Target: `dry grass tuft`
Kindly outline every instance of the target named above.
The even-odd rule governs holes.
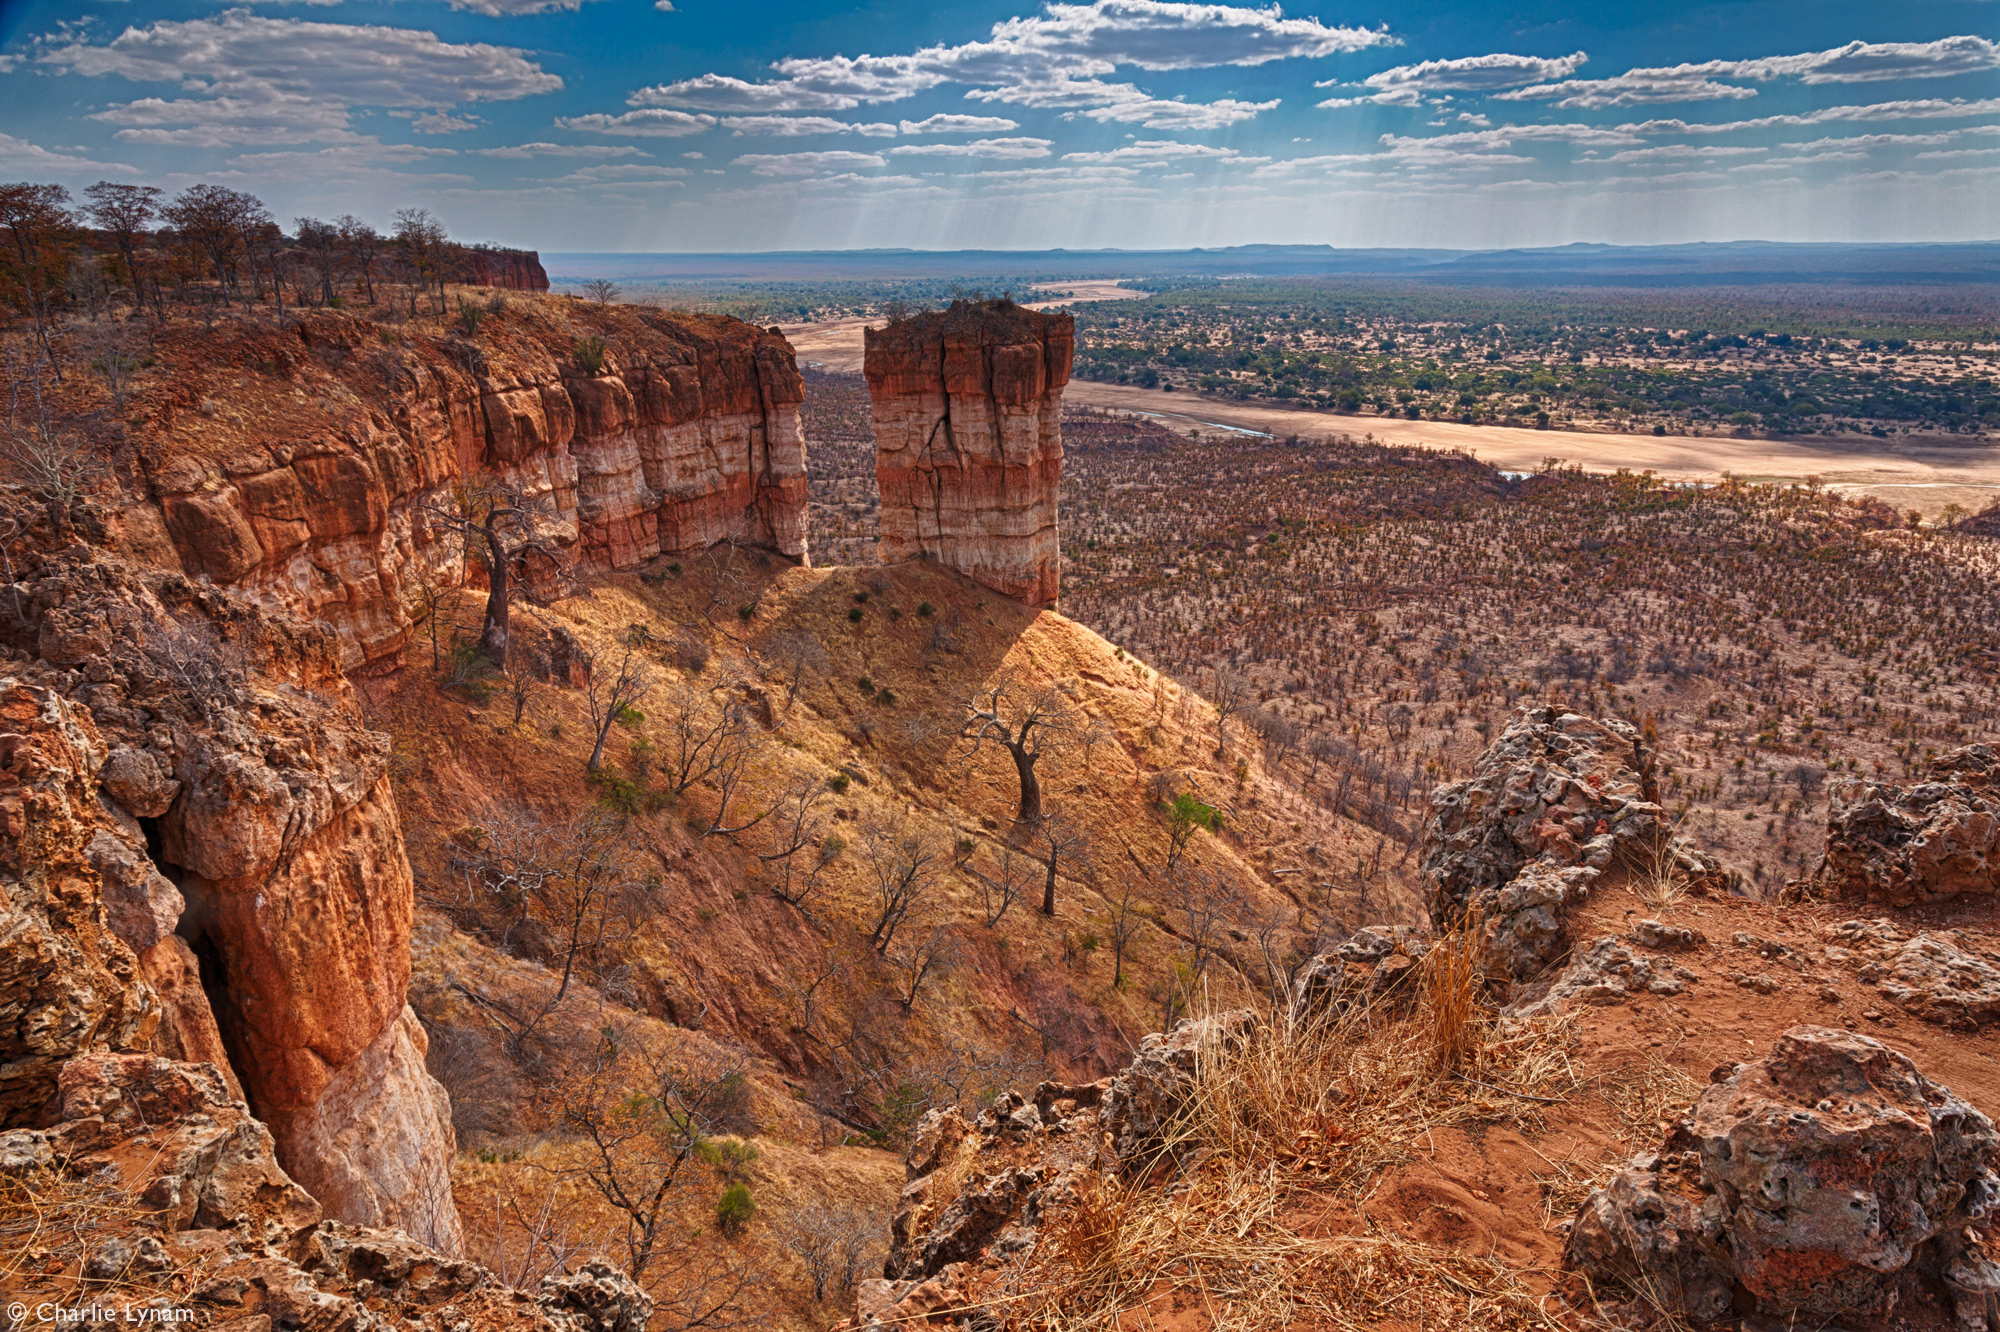
[[[1657,829],[1652,837],[1627,854],[1630,871],[1630,884],[1635,896],[1646,909],[1655,913],[1668,913],[1686,897],[1690,886],[1689,877],[1676,858],[1673,848],[1675,831],[1672,825]]]
[[[1477,921],[1468,916],[1439,938],[1422,960],[1421,1008],[1427,1033],[1427,1057],[1432,1070],[1441,1073],[1455,1073],[1474,1060],[1488,1025],[1488,1016],[1481,1000],[1482,976],[1477,957]]]
[[[1278,1015],[1258,1023],[1241,1039],[1209,1044],[1198,1053],[1193,1092],[1158,1158],[1136,1171],[1091,1171],[1076,1184],[1074,1203],[1050,1212],[1029,1259],[989,1305],[993,1320],[1011,1326],[1094,1332],[1143,1326],[1174,1309],[1199,1312],[1199,1327],[1245,1330],[1304,1325],[1356,1329],[1389,1323],[1428,1328],[1503,1329],[1553,1326],[1524,1279],[1497,1261],[1414,1242],[1373,1226],[1357,1205],[1365,1233],[1327,1234],[1320,1229],[1330,1204],[1360,1204],[1382,1171],[1409,1158],[1434,1128],[1480,1122],[1538,1126],[1544,1107],[1579,1089],[1564,1024],[1502,1028],[1480,1007],[1465,948],[1443,963],[1414,1014]],[[1449,1072],[1430,1057],[1441,1029],[1455,1033]],[[1432,1012],[1433,990],[1456,1010]]]
[[[123,1189],[99,1176],[80,1178],[59,1169],[35,1168],[17,1173],[0,1174],[0,1297],[38,1302],[51,1300],[69,1307],[95,1305],[107,1311],[101,1321],[125,1321],[123,1309],[163,1302],[184,1305],[204,1274],[200,1267],[171,1266],[149,1270],[129,1261],[120,1269],[101,1268],[85,1276],[85,1263],[106,1253],[108,1242],[117,1237],[133,1244],[147,1233],[151,1210],[141,1206]]]

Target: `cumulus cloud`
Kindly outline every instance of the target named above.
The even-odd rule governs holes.
[[[780,137],[801,137],[815,135],[853,133],[869,137],[896,137],[899,128],[893,123],[853,123],[825,117],[770,115],[722,116],[720,124],[738,135],[757,134]]]
[[[1919,99],[1828,107],[1801,114],[1786,114],[1723,122],[1691,122],[1677,118],[1648,120],[1619,126],[1620,130],[1641,134],[1719,134],[1782,126],[1806,126],[1830,123],[1904,120],[1909,119],[1951,119],[2000,115],[2000,98],[1978,100],[1956,99]]]
[[[595,113],[557,119],[555,123],[558,128],[582,132],[617,135],[655,137],[681,137],[705,132],[716,127],[717,119],[713,116],[659,108],[650,108],[614,115]]]
[[[899,131],[906,136],[948,133],[986,134],[1004,133],[1020,128],[1017,121],[1000,117],[939,113],[920,121],[905,119],[900,122]]]
[[[1431,60],[1381,71],[1364,79],[1361,86],[1371,90],[1367,96],[1329,99],[1319,104],[1323,107],[1348,106],[1363,102],[1397,105],[1415,105],[1427,94],[1450,91],[1489,92],[1567,78],[1588,60],[1585,52],[1579,50],[1567,56],[1543,57],[1496,53],[1452,59]],[[1316,86],[1331,87],[1335,81],[1325,81]]]
[[[607,158],[645,155],[642,149],[627,145],[569,145],[544,142],[530,142],[517,145],[471,150],[471,154],[506,159],[527,159],[539,156],[585,158]]]
[[[448,44],[429,31],[265,17],[246,10],[230,10],[213,17],[133,26],[101,45],[80,39],[47,48],[35,60],[48,68],[94,77],[117,76],[136,82],[173,82],[189,95],[174,99],[148,98],[97,112],[95,118],[125,127],[117,136],[128,141],[213,146],[352,137],[347,110],[356,105],[439,113],[464,104],[513,100],[560,89],[563,82],[516,49],[483,43]]]
[[[444,112],[427,112],[413,117],[411,121],[412,127],[419,132],[429,134],[449,134],[475,130],[482,122],[478,117],[460,116]]]
[[[1157,127],[1208,128],[1235,123],[1277,103],[1231,102],[1199,121],[1192,112],[1168,110],[1142,89],[1102,79],[1124,65],[1152,71],[1259,65],[1290,58],[1316,58],[1395,42],[1385,31],[1325,25],[1315,18],[1287,18],[1278,7],[1256,8],[1150,0],[1096,0],[1089,4],[1047,4],[1039,15],[1001,20],[985,40],[929,47],[909,54],[786,58],[773,64],[775,78],[757,83],[714,73],[637,90],[627,104],[735,112],[845,111],[866,102],[896,101],[946,84],[965,85],[973,98],[1028,106],[1103,110],[1103,118]]]
[[[1556,106],[1589,109],[1650,103],[1748,98],[1756,95],[1756,89],[1721,79],[1761,82],[1794,77],[1807,84],[1850,84],[1890,80],[1944,77],[2000,69],[2000,44],[1978,36],[1961,35],[1923,43],[1852,43],[1818,52],[1740,60],[1720,60],[1656,68],[1637,68],[1610,79],[1547,82],[1495,95],[1502,100],[1555,99]]]
[[[652,165],[622,163],[579,168],[554,179],[556,183],[579,184],[613,184],[617,185],[678,184],[690,174],[687,169]]]
[[[745,154],[734,159],[734,164],[747,167],[755,174],[762,176],[804,176],[831,169],[885,166],[885,160],[881,155],[840,150],[779,154]]]
[[[0,131],[0,171],[27,175],[75,171],[102,172],[117,174],[138,174],[135,168],[127,164],[95,161],[87,158],[52,151],[25,140]]]
[[[1243,155],[1237,149],[1164,140],[1140,140],[1118,149],[1095,152],[1077,152],[1064,154],[1063,162],[1155,166],[1175,165],[1198,160],[1209,160],[1243,164],[1260,164],[1270,161],[1268,157],[1254,157]]]
[[[901,145],[888,150],[892,156],[955,156],[1011,160],[1044,158],[1050,154],[1052,141],[1040,138],[1015,137],[1011,138],[988,138],[959,143],[938,143],[923,145]]]
[[[1101,122],[1135,123],[1146,129],[1163,130],[1204,130],[1221,128],[1248,120],[1279,105],[1278,98],[1256,104],[1228,98],[1204,103],[1145,98],[1120,102],[1075,113]]]

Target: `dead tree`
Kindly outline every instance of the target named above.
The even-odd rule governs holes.
[[[651,680],[643,665],[634,661],[634,649],[626,647],[617,674],[609,680],[593,668],[590,673],[586,694],[594,732],[594,746],[587,764],[587,772],[597,772],[601,766],[610,728],[648,692]]]
[[[878,953],[886,955],[896,933],[928,895],[936,880],[936,863],[941,853],[936,839],[923,829],[912,831],[901,821],[894,824],[874,823],[864,831],[863,838],[870,865],[874,901],[875,921],[867,941]]]
[[[1036,837],[1045,855],[1046,874],[1041,912],[1047,916],[1055,916],[1058,875],[1063,866],[1070,861],[1088,861],[1090,842],[1088,830],[1061,810],[1046,814],[1035,826]]]
[[[962,758],[970,761],[990,742],[1003,747],[1015,766],[1019,791],[1017,821],[1028,826],[1039,823],[1042,817],[1042,794],[1035,767],[1044,754],[1064,749],[1076,729],[1075,714],[1064,691],[1054,683],[1030,690],[1004,675],[980,691],[965,706],[967,715],[958,734],[970,744]]]

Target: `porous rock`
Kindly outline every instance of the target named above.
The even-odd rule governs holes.
[[[1815,1320],[1882,1315],[1897,1303],[1913,1278],[1939,1282],[1968,1327],[1985,1327],[1987,1261],[1966,1229],[2000,1205],[2000,1139],[1989,1120],[1950,1091],[1924,1077],[1908,1058],[1873,1039],[1833,1028],[1795,1027],[1782,1034],[1765,1059],[1737,1066],[1705,1091],[1659,1152],[1641,1156],[1585,1201],[1571,1229],[1565,1261],[1601,1284],[1649,1285],[1693,1319],[1712,1322],[1730,1312],[1730,1292],[1739,1284],[1764,1316]]]
[[[2000,755],[1989,745],[1975,745],[1952,750],[1933,759],[1924,781],[1905,786],[1869,781],[1839,783],[1830,794],[1825,857],[1815,871],[1799,887],[1807,894],[1826,899],[1904,906],[1962,896],[1990,896],[2000,891]]]

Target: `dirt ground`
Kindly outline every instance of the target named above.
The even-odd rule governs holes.
[[[1745,480],[1788,481],[1817,476],[1841,494],[1879,498],[1903,513],[1914,508],[1932,521],[1952,502],[1975,513],[2000,496],[2000,447],[1953,437],[1739,439],[1723,435],[1661,437],[1418,421],[1229,402],[1183,393],[1073,380],[1066,391],[1067,404],[1147,415],[1181,432],[1243,431],[1282,436],[1371,435],[1378,441],[1466,451],[1503,470],[1535,471],[1551,456],[1593,471],[1651,470],[1667,481],[1716,481],[1726,473]],[[829,370],[857,373],[862,369],[864,318],[783,327],[802,363],[813,362]]]

